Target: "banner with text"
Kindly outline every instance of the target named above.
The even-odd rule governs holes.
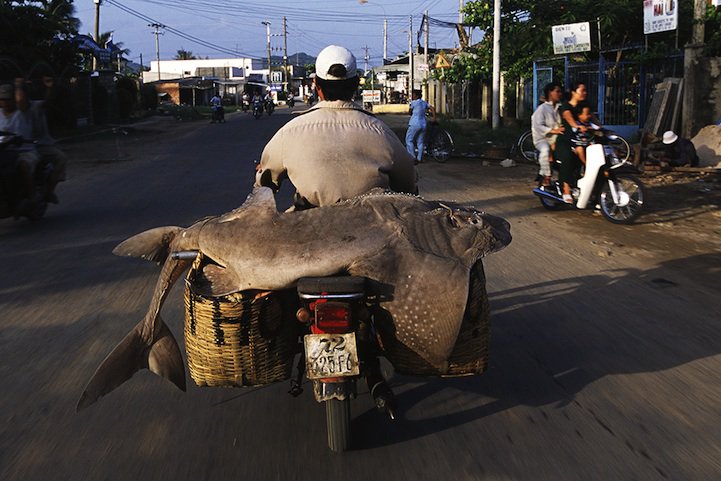
[[[677,0],[644,0],[644,34],[649,34],[677,29],[678,21],[678,5]]]
[[[591,51],[590,26],[588,22],[582,22],[571,24],[552,26],[552,31],[554,54],[564,54],[576,52]]]

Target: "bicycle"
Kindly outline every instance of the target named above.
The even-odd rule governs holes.
[[[515,155],[519,155],[524,159],[532,163],[537,163],[539,154],[534,145],[531,129],[522,134],[512,148],[511,157]],[[624,138],[619,135],[611,133],[606,142],[606,146],[612,150],[620,161],[624,162],[629,159],[632,151],[629,144]]]
[[[450,133],[441,127],[435,122],[429,122],[426,135],[425,149],[425,153],[440,163],[445,163],[453,152],[454,150],[454,141]]]

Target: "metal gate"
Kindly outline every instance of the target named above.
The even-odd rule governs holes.
[[[587,100],[595,109],[597,115],[604,125],[615,126],[629,126],[641,128],[644,122],[655,86],[666,77],[679,77],[683,75],[683,55],[679,54],[649,63],[638,61],[608,61],[602,53],[598,61],[586,63],[573,62],[567,56],[533,61],[533,106],[538,105],[541,101],[544,86],[551,81],[560,82],[567,90],[573,82],[579,81],[584,83],[588,92]]]

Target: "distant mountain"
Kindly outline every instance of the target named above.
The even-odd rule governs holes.
[[[308,64],[314,64],[316,60],[316,57],[311,56],[303,52],[297,52],[299,53],[288,54],[288,65],[295,65],[304,66]],[[271,57],[271,61],[274,66],[283,65],[283,60],[282,56],[272,55]],[[267,67],[267,57],[260,59],[264,60],[263,65]]]

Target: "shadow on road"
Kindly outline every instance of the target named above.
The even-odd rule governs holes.
[[[707,278],[721,278],[721,254],[709,254],[670,262],[648,271],[627,271],[621,277],[612,273],[547,282],[496,292],[491,295],[492,318],[491,367],[483,376],[448,379],[432,379],[417,385],[418,378],[400,377],[393,381],[397,389],[406,383],[414,385],[397,396],[402,412],[412,413],[392,423],[374,411],[365,412],[353,421],[358,449],[368,449],[407,441],[454,428],[520,405],[539,407],[560,408],[574,401],[578,393],[595,381],[610,375],[663,371],[721,353],[721,321],[718,317],[718,306],[708,305],[694,312],[684,296],[682,281],[673,274],[679,268],[703,269]],[[433,408],[440,404],[439,398],[463,398],[453,403],[445,402],[444,409],[462,408],[450,414],[436,415]],[[446,393],[448,389],[456,391],[456,396]],[[656,302],[662,296],[664,303]]]

